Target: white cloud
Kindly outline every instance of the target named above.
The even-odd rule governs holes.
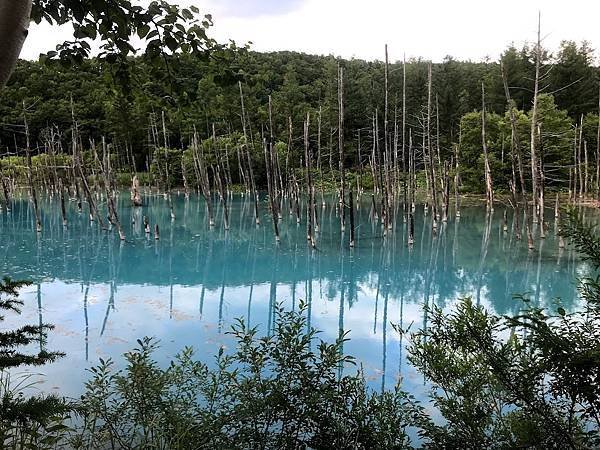
[[[507,0],[500,2],[465,0],[433,0],[417,2],[405,2],[389,0],[289,0],[279,3],[268,0],[240,0],[238,9],[231,0],[178,0],[182,4],[195,4],[204,11],[212,13],[215,21],[213,35],[222,41],[233,39],[240,44],[250,41],[254,42],[253,49],[261,51],[280,50],[293,50],[319,54],[333,54],[349,58],[382,59],[384,43],[389,43],[391,59],[401,59],[403,54],[441,61],[447,54],[459,59],[481,60],[486,57],[497,58],[510,42],[521,43],[535,39],[538,9],[542,11],[542,27],[546,48],[556,49],[561,40],[587,40],[596,45],[600,40],[596,19],[600,16],[600,3],[574,0],[567,5],[557,0]],[[33,27],[22,57],[35,58],[42,51],[51,49],[58,40],[68,38],[70,33],[43,25]]]

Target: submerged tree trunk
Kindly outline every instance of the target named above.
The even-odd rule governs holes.
[[[28,169],[27,173],[28,175],[28,180],[30,191],[31,196],[34,208],[36,232],[40,233],[42,230],[42,226],[39,209],[37,195],[33,179],[31,157],[29,148],[27,148],[27,163]]]
[[[529,223],[527,210],[528,208],[528,200],[524,174],[523,161],[521,151],[520,142],[518,136],[517,119],[515,113],[515,108],[513,100],[511,98],[505,70],[503,65],[501,62],[501,67],[504,89],[508,107],[511,126],[511,152],[516,155],[517,165],[519,174],[519,178],[524,207],[524,222],[526,230],[529,250],[534,248],[533,239]]]
[[[449,171],[449,163],[445,159],[443,167],[443,199],[442,222],[446,223],[448,219],[449,204],[450,200]]]
[[[484,165],[486,189],[486,197],[487,205],[488,209],[493,209],[493,188],[491,170],[489,160],[487,143],[486,130],[486,117],[485,94],[485,86],[482,81],[482,127],[481,131],[482,141],[484,160]]]
[[[133,205],[133,206],[138,207],[142,206],[143,203],[139,189],[139,180],[137,176],[138,175],[134,175],[132,182],[131,198]]]
[[[455,215],[458,219],[460,216],[460,198],[459,194],[460,174],[460,166],[459,162],[461,146],[462,142],[462,124],[459,127],[459,143],[455,147],[455,168],[454,185],[455,207]]]
[[[0,163],[0,175],[3,193],[3,206],[5,210],[5,211],[9,211],[10,207],[10,195],[8,182],[4,174]]]
[[[4,86],[10,77],[13,71],[27,36],[32,5],[32,0],[2,0],[0,3],[0,89]]]
[[[344,162],[344,111],[343,88],[343,68],[339,66],[338,71],[338,136],[339,158],[340,182],[340,211],[341,231],[345,231],[345,209],[344,205],[345,197],[345,185]]]
[[[61,214],[63,225],[63,227],[67,227],[68,222],[67,218],[65,202],[65,196],[63,184],[61,178],[59,178],[58,181],[58,186],[60,198],[61,208]]]
[[[388,52],[387,43],[385,49],[384,86],[385,84],[384,111],[384,142],[383,165],[383,169],[385,181],[382,185],[383,206],[382,210],[384,231],[385,236],[390,228],[391,230],[390,195],[390,190],[392,186],[390,175],[390,162],[391,164],[390,149],[388,138],[389,105],[388,98],[389,93],[388,82],[388,73],[389,69]],[[380,159],[380,165],[382,162]]]
[[[405,213],[406,215],[407,207],[407,184],[406,161],[406,94],[406,64],[405,57],[404,55],[402,66],[403,75],[402,90],[402,162],[404,197],[403,195]],[[409,174],[410,172],[410,155],[409,157]]]
[[[242,86],[241,82],[238,82],[240,97],[242,117],[242,123],[244,139],[244,143],[243,150],[245,151],[248,167],[250,182],[250,189],[252,193],[254,201],[255,222],[258,226],[260,223],[259,209],[258,200],[258,194],[256,187],[254,176],[252,160],[249,148],[249,144],[247,131],[246,126],[246,118],[244,102],[244,98]],[[270,95],[269,97],[269,103],[270,101]]]
[[[354,204],[353,193],[352,188],[350,188],[349,195],[349,210],[350,232],[350,236],[349,245],[352,249],[355,245],[355,235],[354,212]]]
[[[596,142],[596,197],[600,202],[600,88],[599,90],[598,113],[597,139]]]
[[[263,142],[264,153],[268,190],[269,202],[272,215],[272,220],[276,242],[279,242],[280,240],[278,225],[278,220],[276,203],[275,196],[274,192],[273,192],[271,163],[272,161],[270,157],[269,150],[271,144],[266,142],[266,137]]]
[[[30,139],[29,128],[26,113],[25,101],[23,101],[23,118],[26,137],[26,148],[27,170],[27,175],[30,192],[34,208],[36,230],[39,234],[42,230],[42,226],[38,204],[37,195],[33,179],[33,172],[31,155],[30,148]]]
[[[432,226],[435,230],[437,227],[437,221],[439,217],[437,197],[436,178],[436,172],[434,167],[435,163],[432,150],[431,129],[432,92],[432,64],[429,62],[428,71],[428,82],[426,131],[423,137],[426,141],[427,155],[426,159],[424,155],[424,160],[428,168],[429,180],[432,203]]]
[[[544,165],[544,148],[542,138],[541,130],[541,126],[542,125],[538,124],[537,130],[539,145],[538,170],[539,180],[539,184],[538,189],[539,193],[538,202],[539,207],[538,212],[540,228],[540,238],[545,238],[545,224],[544,220],[545,198],[545,176],[543,167]]]
[[[314,193],[314,189],[312,177],[312,153],[309,142],[310,113],[307,113],[306,120],[304,124],[304,136],[305,158],[306,175],[307,199],[307,239],[313,248],[317,247],[314,234],[315,228],[315,216]]]
[[[110,160],[110,152],[107,146],[104,138],[102,139],[103,153],[103,160],[100,166],[104,181],[105,193],[107,198],[108,214],[108,218],[110,223],[117,227],[120,240],[125,241],[125,236],[118,215],[116,206],[114,202],[114,197],[116,189],[113,189],[112,172]]]
[[[537,41],[535,49],[535,75],[533,99],[533,104],[531,112],[530,142],[531,156],[532,189],[533,209],[533,219],[536,223],[538,216],[538,172],[537,174],[538,169],[536,145],[537,117],[540,70],[541,48],[540,25],[541,15],[538,16],[538,22]]]
[[[194,133],[192,141],[192,151],[194,158],[194,162],[197,174],[198,181],[197,182],[200,188],[201,193],[205,200],[208,218],[209,227],[213,227],[215,225],[212,201],[212,198],[210,182],[207,165],[204,156],[203,148],[199,142],[196,130],[194,128]]]

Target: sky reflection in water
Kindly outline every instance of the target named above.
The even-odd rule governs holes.
[[[484,207],[464,207],[459,222],[452,217],[433,238],[429,216],[418,206],[415,219],[415,244],[411,251],[406,244],[406,226],[399,211],[395,233],[384,239],[378,222],[372,217],[370,196],[364,196],[357,212],[357,246],[351,251],[347,245],[348,236],[341,237],[333,198],[320,213],[320,231],[315,252],[307,246],[305,223],[298,225],[285,206],[281,228],[281,244],[276,246],[265,201],[261,202],[262,224],[255,227],[251,202],[237,195],[232,202],[230,231],[223,230],[220,207],[215,229],[208,229],[203,199],[194,196],[172,195],[176,218],[173,222],[164,196],[146,196],[147,207],[131,209],[127,194],[121,195],[119,212],[128,240],[122,244],[115,233],[103,232],[83,214],[77,214],[74,202],[68,205],[69,227],[63,230],[59,204],[46,196],[41,202],[43,232],[37,236],[33,229],[32,208],[26,196],[14,198],[11,214],[0,214],[1,273],[16,279],[28,279],[35,282],[21,294],[25,304],[22,316],[7,315],[6,327],[41,321],[57,325],[48,340],[48,347],[65,351],[68,357],[43,369],[41,389],[76,396],[82,392],[87,367],[98,362],[98,358],[117,357],[136,345],[136,340],[145,335],[158,337],[162,345],[157,357],[164,363],[185,346],[195,346],[198,357],[210,361],[221,345],[231,348],[233,340],[225,333],[238,316],[267,333],[272,326],[274,305],[279,301],[289,308],[297,308],[301,298],[307,300],[310,325],[322,330],[321,338],[332,342],[342,329],[351,331],[344,349],[358,358],[373,389],[391,388],[401,376],[406,389],[421,397],[425,389],[422,376],[414,372],[406,360],[406,344],[390,324],[396,323],[415,328],[426,326],[425,303],[451,308],[456,299],[468,295],[498,314],[513,314],[522,304],[512,294],[527,293],[534,303],[552,307],[558,296],[566,309],[576,308],[579,302],[574,279],[589,269],[572,250],[559,251],[552,218],[546,240],[539,241],[536,251],[528,252],[525,240],[517,241],[512,232],[502,232],[503,206],[498,205],[487,227]],[[157,241],[143,232],[142,215],[161,228],[161,239]],[[509,210],[509,229],[513,225]]]

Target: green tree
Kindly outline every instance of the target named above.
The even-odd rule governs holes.
[[[0,329],[0,446],[20,448],[40,448],[57,443],[54,434],[65,429],[62,420],[69,409],[65,401],[56,396],[26,396],[27,376],[18,382],[14,381],[17,376],[15,370],[23,366],[40,366],[54,361],[64,355],[58,352],[49,352],[43,348],[47,332],[54,327],[44,324],[41,325],[26,325],[14,330]],[[23,302],[18,299],[19,290],[29,284],[25,282],[15,282],[5,277],[0,283],[0,312],[19,313]],[[22,349],[34,343],[41,345],[38,353],[26,353]],[[0,324],[5,320],[5,316],[0,315]]]
[[[533,95],[535,67],[530,55],[532,50],[526,45],[519,51],[514,45],[510,45],[508,49],[501,55],[501,60],[506,71],[508,85],[510,89],[512,99],[514,100],[517,108],[523,110],[528,110],[532,103]]]
[[[80,63],[91,54],[91,42],[98,38],[102,41],[99,58],[115,66],[115,75],[124,81],[128,78],[127,57],[138,52],[130,42],[135,35],[142,41],[144,55],[154,66],[168,61],[168,55],[180,52],[204,57],[217,46],[216,42],[207,36],[207,30],[213,23],[210,15],[199,17],[198,7],[181,8],[164,0],[152,1],[146,8],[127,0],[104,1],[90,0],[11,0],[3,3],[0,9],[0,37],[6,40],[0,48],[0,87],[5,84],[13,69],[27,34],[26,30],[30,19],[37,23],[44,21],[58,25],[69,24],[73,26],[73,40],[60,44],[55,51],[49,52],[46,57],[51,58],[58,57],[64,62],[73,62]]]
[[[480,112],[472,112],[463,116],[461,120],[462,137],[460,150],[462,163],[461,178],[467,191],[481,192],[485,189],[484,176],[484,163],[482,145],[482,117]],[[510,162],[509,149],[505,144],[507,140],[506,129],[506,124],[503,117],[494,113],[486,113],[486,134],[490,163],[495,189],[507,187],[507,180],[509,166],[503,165],[501,161]]]
[[[574,128],[573,123],[566,110],[562,110],[558,108],[552,95],[548,94],[541,94],[538,99],[538,121],[541,133],[540,157],[543,161],[545,173],[546,184],[550,186],[564,184],[569,178],[568,167],[573,164],[573,150]]]
[[[567,110],[572,119],[579,120],[580,116],[597,107],[598,89],[598,68],[593,66],[594,58],[594,50],[590,47],[590,43],[584,41],[579,45],[572,41],[562,41],[555,64],[549,75],[549,81],[554,90],[554,96],[561,109]]]

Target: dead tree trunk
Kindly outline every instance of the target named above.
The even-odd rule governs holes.
[[[531,163],[532,183],[533,215],[534,222],[537,222],[538,214],[538,175],[537,171],[538,165],[537,158],[536,139],[538,104],[540,70],[541,56],[541,38],[540,34],[541,20],[541,12],[538,16],[538,21],[537,40],[535,50],[535,76],[534,85],[533,106],[531,111],[530,144]]]
[[[414,243],[414,218],[412,210],[411,210],[408,215],[408,246],[412,246]]]
[[[436,175],[434,165],[434,159],[432,150],[431,129],[432,90],[432,66],[429,62],[428,71],[428,88],[427,107],[426,128],[426,132],[424,137],[426,140],[427,153],[426,164],[428,166],[429,180],[432,202],[432,226],[435,230],[437,227],[438,213],[436,179]]]
[[[600,203],[600,88],[599,91],[598,114],[597,139],[596,144],[596,198]]]
[[[254,202],[255,222],[258,226],[260,223],[258,193],[256,189],[252,160],[249,148],[249,145],[246,127],[246,118],[243,93],[242,86],[241,82],[238,82],[239,89],[240,93],[240,97],[242,114],[242,120],[244,139],[244,145],[243,149],[245,150],[247,160],[250,179],[250,183]]]
[[[349,193],[349,212],[350,232],[350,236],[349,245],[352,249],[355,245],[355,234],[354,211],[354,201],[352,188],[350,188]]]
[[[582,161],[583,137],[583,113],[580,119],[579,133],[579,137],[577,149],[577,162],[576,164],[578,172],[579,178],[579,199],[582,199],[584,196],[584,169]]]
[[[545,209],[545,175],[543,167],[544,165],[544,147],[542,137],[541,129],[541,125],[538,123],[537,131],[539,146],[539,156],[538,160],[539,168],[538,166],[539,184],[538,188],[539,192],[539,197],[538,201],[539,209],[538,213],[539,217],[540,233],[540,238],[545,238],[545,221],[544,217]]]
[[[459,164],[461,146],[462,142],[462,124],[459,127],[459,141],[455,148],[455,166],[454,185],[455,207],[455,217],[460,218],[460,198],[459,194],[460,174],[460,162]]]
[[[223,209],[224,229],[228,231],[230,227],[229,224],[228,198],[225,188],[225,184],[224,175],[222,174],[222,170],[220,161],[217,161],[216,165],[213,169],[214,174],[217,184]]]
[[[27,164],[28,182],[33,205],[34,206],[35,222],[36,230],[39,234],[42,230],[42,226],[39,209],[37,194],[36,189],[34,183],[32,172],[33,172],[32,167],[31,156],[28,143],[27,152]]]
[[[447,160],[444,161],[443,176],[443,188],[444,186],[443,195],[443,209],[442,222],[446,223],[448,219],[449,204],[450,200],[449,198],[450,194],[449,177],[449,165]]]
[[[38,203],[37,194],[34,183],[32,170],[32,162],[30,148],[30,136],[27,118],[26,114],[26,110],[25,101],[23,101],[23,115],[24,125],[26,137],[26,146],[27,172],[27,176],[32,200],[34,208],[36,230],[39,234],[42,230],[42,226],[39,209]]]
[[[406,143],[406,65],[405,56],[403,56],[403,63],[402,67],[403,73],[402,96],[402,162],[404,197],[404,203],[405,213],[407,210],[407,189],[406,156],[406,147],[405,149]],[[410,166],[410,156],[409,158],[409,168]]]
[[[388,132],[389,112],[389,103],[388,99],[389,95],[388,78],[389,65],[388,58],[388,48],[386,43],[385,48],[384,86],[385,84],[384,111],[384,152],[383,165],[385,178],[385,182],[382,187],[383,202],[384,218],[383,225],[386,234],[391,228],[390,197],[390,189],[392,188],[392,184],[390,176],[390,162],[391,164],[390,149]]]
[[[415,158],[415,151],[413,147],[412,133],[412,129],[409,129],[409,143],[408,147],[409,169],[409,183],[408,190],[409,200],[408,211],[412,213],[415,208],[416,177],[415,170],[416,165]]]
[[[61,178],[59,178],[58,181],[58,186],[60,198],[61,208],[61,214],[63,225],[63,227],[67,227],[68,222],[67,217],[65,203],[65,196],[63,184]]]
[[[324,191],[324,184],[322,166],[321,141],[321,133],[322,111],[322,107],[319,105],[318,122],[317,149],[317,168],[319,173],[319,177],[321,200],[321,207],[324,208],[325,206]],[[360,147],[359,150],[360,153]]]
[[[186,168],[184,160],[184,156],[182,153],[181,161],[181,165],[182,177],[184,186],[184,190],[185,198],[189,198],[189,185],[187,176],[186,172]]]
[[[272,118],[272,104],[271,97],[270,94],[268,98],[269,116],[269,145],[268,145],[270,165],[271,171],[270,178],[272,189],[273,198],[272,207],[275,207],[274,213],[278,220],[281,215],[279,209],[280,204],[279,201],[278,182],[277,165],[277,159],[276,150],[274,146],[273,121]]]
[[[274,229],[275,239],[278,243],[280,240],[278,225],[278,221],[277,208],[275,204],[276,202],[273,191],[272,180],[272,169],[271,165],[272,161],[269,154],[269,145],[265,138],[263,142],[265,165],[267,175],[267,179],[269,202],[272,215],[272,220]]]
[[[312,164],[311,166],[312,156],[309,141],[309,134],[310,116],[308,112],[304,126],[304,136],[305,158],[307,197],[307,241],[311,244],[312,248],[316,247],[314,232],[314,219],[315,215],[314,206],[314,190],[312,178]]]
[[[493,202],[494,198],[493,193],[493,188],[491,170],[489,160],[487,141],[486,132],[486,116],[485,93],[485,86],[482,81],[482,127],[481,131],[484,160],[484,165],[486,189],[486,197],[487,205],[488,209],[493,209]]]
[[[102,139],[103,153],[103,162],[100,168],[103,175],[104,180],[105,193],[107,198],[108,212],[109,216],[108,217],[110,222],[117,227],[120,239],[124,242],[125,237],[118,215],[114,201],[115,190],[113,190],[113,184],[111,178],[111,171],[110,152],[106,145],[105,138]]]
[[[511,126],[511,152],[516,155],[518,166],[520,184],[524,207],[524,221],[526,229],[528,244],[529,249],[533,249],[534,245],[528,218],[528,199],[524,175],[523,159],[522,158],[520,143],[518,136],[517,119],[516,119],[514,102],[511,98],[505,70],[503,65],[501,62],[501,67],[504,89],[508,107]]]
[[[437,161],[436,159],[438,177],[440,181],[441,195],[442,205],[440,205],[442,212],[442,222],[447,222],[447,207],[448,197],[447,174],[444,170],[448,170],[445,166],[447,161],[444,161],[444,165],[442,165],[441,156],[440,133],[439,110],[439,104],[437,92],[435,97],[436,119],[436,153]]]
[[[131,198],[133,206],[138,207],[142,206],[143,203],[139,187],[139,180],[136,174],[134,176],[132,180]]]
[[[0,157],[0,180],[2,184],[3,194],[3,206],[5,210],[5,211],[9,211],[10,207],[10,199],[9,184],[3,169],[2,166],[2,162]]]
[[[575,133],[573,139],[573,189],[572,193],[573,195],[571,201],[574,203],[577,199],[577,137],[579,133],[579,124],[575,124]]]
[[[343,87],[343,67],[339,66],[338,69],[338,138],[339,160],[340,182],[340,213],[341,231],[344,232],[345,228],[345,210],[344,206],[345,196],[345,184],[344,161],[344,100],[343,96],[344,92]]]
[[[205,200],[208,218],[209,227],[213,227],[215,225],[212,204],[212,196],[210,186],[210,181],[207,167],[204,158],[204,153],[198,142],[198,137],[195,130],[192,142],[192,151],[194,158],[195,165],[197,173],[197,177],[201,192]]]
[[[90,220],[92,221],[96,219],[101,227],[101,228],[105,229],[104,221],[99,213],[91,192],[86,174],[83,165],[80,149],[81,144],[80,143],[78,125],[75,116],[73,100],[71,96],[71,111],[73,127],[72,132],[73,136],[72,140],[74,164],[77,169],[77,173],[85,196],[88,203]]]

